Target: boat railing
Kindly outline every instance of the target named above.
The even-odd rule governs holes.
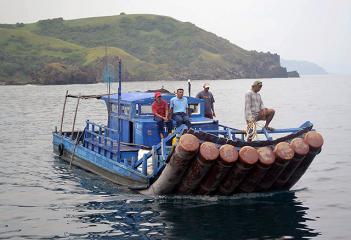
[[[83,146],[92,150],[104,156],[109,159],[114,160],[127,166],[132,167],[137,159],[123,159],[120,157],[120,153],[117,149],[118,140],[110,137],[111,132],[118,132],[117,130],[109,128],[105,126],[97,124],[87,120],[86,125],[84,132],[84,137]]]
[[[174,132],[170,133],[168,136],[161,140],[162,141],[158,144],[153,146],[151,151],[147,153],[144,154],[143,157],[136,162],[135,163],[133,167],[137,170],[141,165],[142,172],[146,177],[147,175],[150,179],[151,178],[155,177],[161,170],[164,166],[164,164],[166,161],[171,150],[168,150],[173,147],[168,145],[172,140],[172,139],[179,135],[183,132],[186,127],[187,126],[183,125],[178,128],[176,128]],[[151,158],[152,164],[152,171],[149,175],[147,172],[147,169],[150,158]]]
[[[139,159],[133,159],[121,158],[117,149],[118,140],[111,138],[111,133],[118,133],[118,131],[96,123],[87,120],[84,132],[83,146],[90,149],[95,152],[104,156],[109,159],[114,160],[141,173],[146,176],[151,177],[155,176],[160,170],[163,166],[163,164],[168,155],[169,151],[167,149],[169,148],[168,143],[177,135],[182,128],[170,134],[158,144],[153,146],[151,150],[146,153]],[[146,146],[131,144],[129,144],[140,149]],[[148,166],[152,165],[152,173],[148,172]]]
[[[142,157],[133,159],[121,158],[120,152],[117,149],[118,140],[111,138],[111,133],[118,134],[117,130],[109,128],[105,126],[94,123],[87,120],[84,132],[84,138],[83,143],[84,147],[88,148],[104,156],[109,159],[114,160],[125,165],[125,166],[141,173],[149,178],[153,178],[161,171],[165,164],[167,158],[172,147],[172,139],[184,131],[185,125],[177,129],[172,133],[170,134],[159,143],[153,146],[151,150],[145,153]],[[212,135],[215,137],[221,137],[232,140],[240,139],[244,140],[246,132],[243,130],[233,128],[220,124],[218,130],[203,130],[208,135]],[[309,121],[297,128],[293,128],[277,129],[269,133],[266,129],[257,130],[257,134],[264,135],[268,141],[273,139],[271,135],[282,133],[294,133],[300,131],[305,127],[311,125]],[[133,145],[142,149],[141,145]],[[147,170],[151,167],[151,172]],[[194,131],[199,132],[199,129]]]
[[[223,125],[219,124],[219,129],[217,130],[206,130],[206,133],[217,135],[224,137],[231,140],[238,139],[245,140],[246,132],[246,130],[237,129],[233,128]],[[273,140],[273,139],[272,135],[286,133],[293,133],[301,130],[306,125],[310,122],[306,122],[298,128],[290,128],[276,129],[272,131],[267,131],[267,129],[263,128],[259,130],[257,130],[257,135],[259,135],[263,136],[268,140]]]

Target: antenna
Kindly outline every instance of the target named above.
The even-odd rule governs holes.
[[[111,88],[111,83],[113,82],[114,78],[113,66],[112,68],[110,68],[108,59],[107,44],[105,44],[105,51],[104,64],[103,77],[103,81],[105,82],[107,86],[108,104],[108,120],[110,121],[111,106],[110,102]]]
[[[108,96],[110,96],[111,90],[110,92],[111,86],[111,75],[113,75],[113,72],[110,71],[109,67],[107,51],[107,43],[105,46],[105,60],[106,74],[107,90]]]

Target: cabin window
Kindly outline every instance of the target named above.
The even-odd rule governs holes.
[[[152,114],[152,109],[151,105],[140,105],[140,114],[143,115],[152,115],[153,113]]]
[[[200,107],[198,103],[194,103],[196,104],[189,104],[190,112],[191,110],[192,115],[196,115],[200,114]]]
[[[152,114],[152,109],[151,105],[148,105],[136,104],[135,114],[138,116],[141,115],[152,115],[153,113]]]
[[[111,104],[112,108],[112,112],[119,114],[118,113],[118,106],[115,104]]]
[[[121,104],[120,107],[121,105],[121,115],[129,115],[130,113],[130,105]],[[116,104],[112,104],[112,112],[116,114],[118,114],[118,105]]]
[[[125,115],[129,115],[130,113],[130,106],[128,105],[121,105],[121,114]]]

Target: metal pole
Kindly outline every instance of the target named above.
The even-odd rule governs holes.
[[[164,149],[165,147],[164,138],[162,138],[161,141],[161,152],[162,160],[165,160],[165,153]]]
[[[79,103],[81,94],[80,93],[77,99],[77,102],[75,112],[74,118],[73,122],[72,129],[71,139],[73,139],[75,125],[77,113]]]
[[[108,75],[108,102],[107,106],[108,116],[108,126],[111,127],[110,124],[110,120],[112,108],[110,98],[110,75]]]
[[[118,134],[117,151],[117,160],[119,163],[121,155],[120,152],[121,132],[121,124],[120,120],[121,112],[120,99],[121,101],[121,91],[122,73],[122,62],[120,58],[118,64],[119,73],[118,71],[119,77],[118,95],[118,121],[117,128]]]
[[[103,80],[105,81],[108,79],[106,79],[109,73],[108,67],[107,52],[107,44],[105,44],[105,51],[104,66],[104,73]],[[107,93],[108,91],[108,84],[107,86]]]
[[[191,95],[191,82],[189,78],[188,80],[188,92],[189,98]]]
[[[60,135],[62,135],[63,122],[65,110],[66,102],[68,94],[68,90],[66,90],[66,92],[63,108],[61,120],[60,131]]]

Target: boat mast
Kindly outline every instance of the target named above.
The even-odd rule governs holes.
[[[110,101],[110,92],[111,78],[109,69],[108,64],[107,47],[107,43],[105,46],[105,73],[104,71],[105,78],[105,82],[107,79],[107,86],[108,102],[108,121],[110,121],[111,106]]]
[[[121,99],[121,91],[122,73],[122,61],[119,57],[118,60],[118,101],[117,99],[118,107],[118,117],[117,130],[118,134],[117,143],[117,160],[119,163],[120,159],[120,151],[121,133],[121,122],[120,118],[121,114],[121,107],[120,103]]]

